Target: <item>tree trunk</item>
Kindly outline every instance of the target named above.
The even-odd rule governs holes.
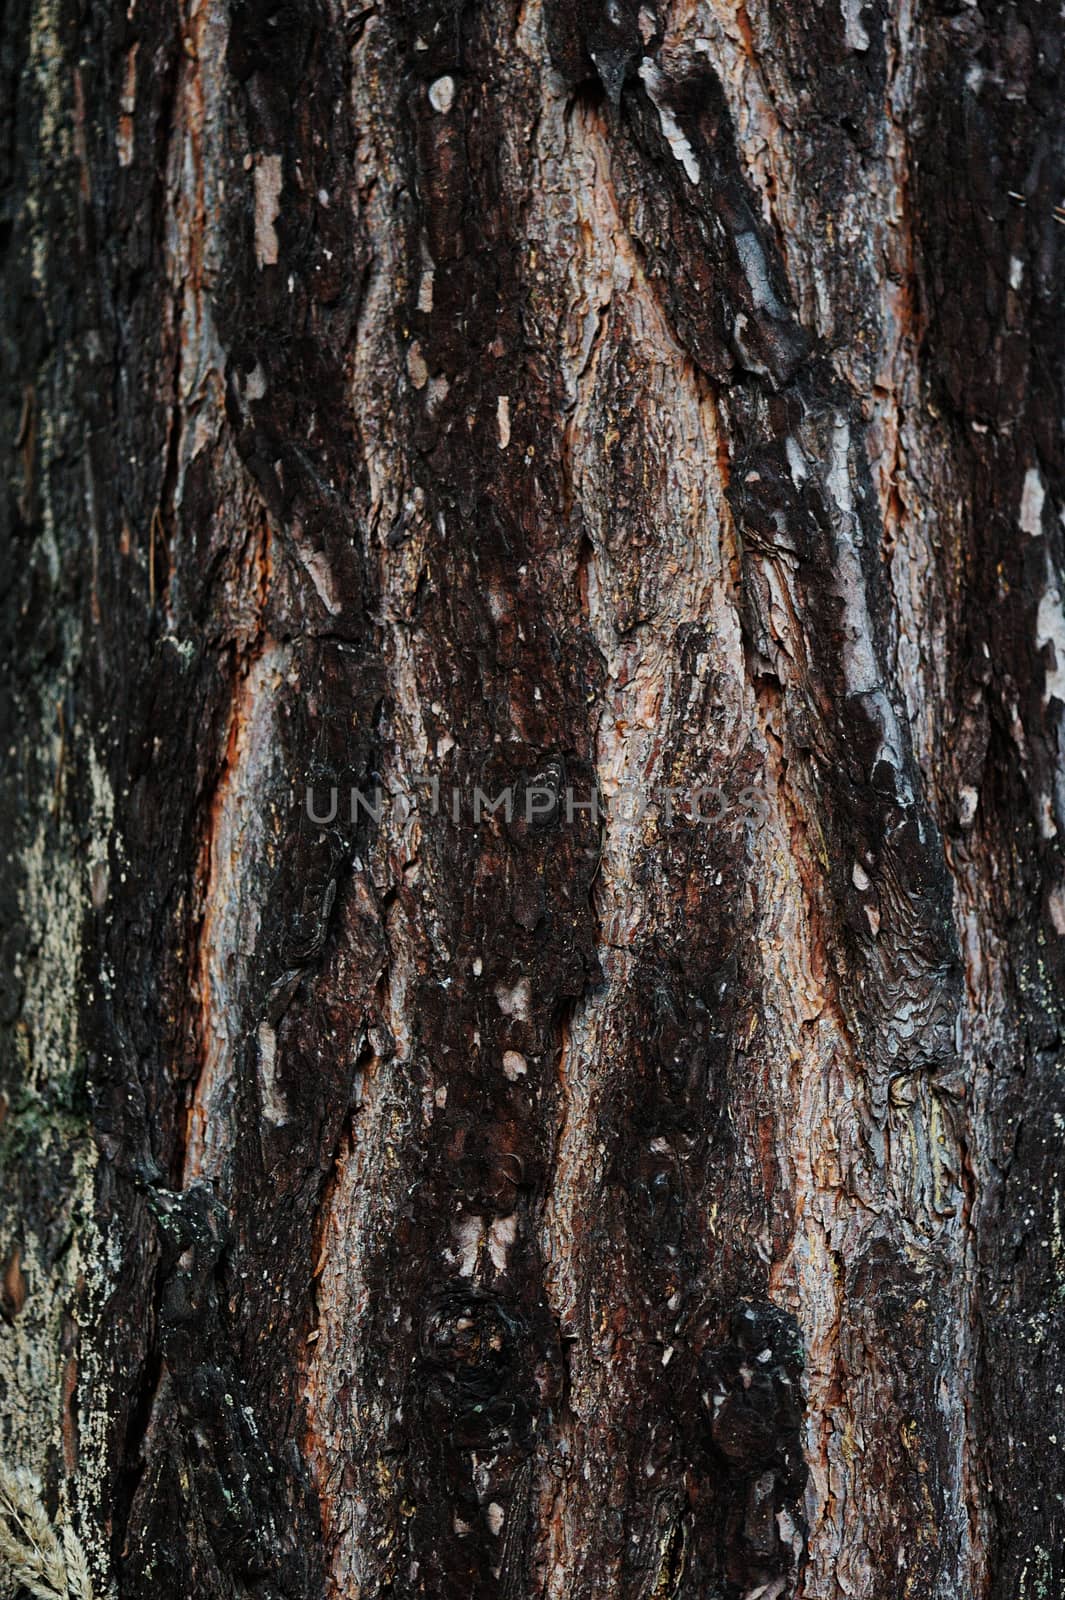
[[[2,1226],[0,1230],[0,1550],[11,1595],[381,1600],[1037,1599],[1065,1591],[1061,1021],[1065,906],[1065,560],[1062,414],[1063,30],[1055,8],[1029,0],[793,0],[544,0],[350,5],[344,0],[10,0],[3,24],[4,727]]]

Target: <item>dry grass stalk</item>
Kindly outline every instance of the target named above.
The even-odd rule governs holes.
[[[21,1586],[38,1600],[93,1600],[91,1582],[84,1551],[73,1528],[65,1523],[57,1534],[42,1504],[40,1485],[28,1470],[8,1468],[0,1461],[0,1579],[5,1597]]]

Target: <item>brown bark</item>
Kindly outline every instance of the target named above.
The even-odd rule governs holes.
[[[1037,2],[953,4],[435,4],[12,1],[3,25],[4,136],[4,781],[0,1446],[59,1540],[54,1591],[79,1594],[78,1550],[99,1596],[741,1600],[1053,1596],[1065,1575],[1060,1184],[1065,672],[1061,289],[1062,26]],[[18,1593],[18,1543],[0,1489],[0,1543]]]

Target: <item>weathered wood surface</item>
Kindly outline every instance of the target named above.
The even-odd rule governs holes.
[[[77,1530],[98,1596],[602,1600],[1054,1597],[1065,1589],[1061,1022],[1065,879],[1061,18],[1050,4],[551,1],[393,4],[10,0],[3,23],[4,863],[0,1443],[6,1463],[38,1474],[48,1516]],[[565,797],[707,787],[719,818],[566,811]],[[554,791],[543,816],[472,815],[473,790]],[[376,788],[420,801],[347,820],[346,795]],[[330,826],[307,818],[305,785],[342,797]]]

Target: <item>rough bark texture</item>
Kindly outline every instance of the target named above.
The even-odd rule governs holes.
[[[1065,918],[1065,563],[1062,413],[1065,78],[1058,8],[1037,0],[697,0],[396,0],[382,7],[331,0],[9,0],[3,22],[3,751],[0,1443],[7,1466],[36,1473],[48,1517],[77,1531],[97,1596],[505,1600],[1035,1599],[1065,1593],[1061,1015]],[[565,793],[715,789],[713,822],[664,805],[566,813]],[[350,788],[419,799],[349,818]],[[472,819],[472,795],[511,785],[520,804]],[[529,786],[558,796],[526,821]]]

